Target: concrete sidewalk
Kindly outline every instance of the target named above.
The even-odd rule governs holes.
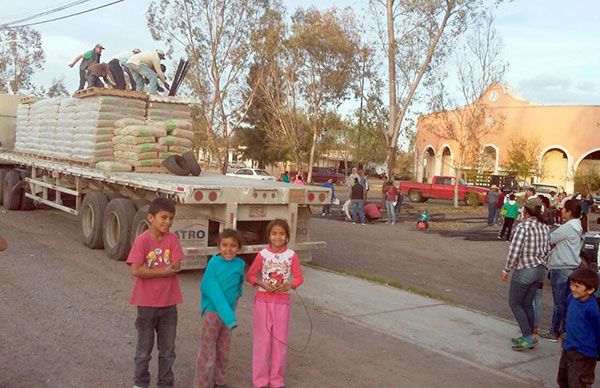
[[[359,279],[305,266],[303,270],[306,282],[299,290],[300,297],[308,304],[321,309],[325,312],[343,319],[392,336],[448,358],[482,370],[482,375],[493,374],[519,382],[537,382],[550,387],[556,386],[556,377],[560,355],[560,345],[542,340],[535,349],[523,352],[516,352],[511,349],[511,338],[519,335],[518,326],[514,323],[417,295],[395,288]],[[593,386],[600,386],[597,381]]]

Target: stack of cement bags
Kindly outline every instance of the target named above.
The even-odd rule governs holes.
[[[58,115],[58,119],[56,131],[55,146],[56,148],[55,157],[62,159],[72,159],[73,157],[75,127],[77,126],[77,116],[79,99],[67,97],[60,100]]]
[[[30,146],[31,142],[30,135],[30,118],[31,104],[21,104],[17,107],[16,130],[16,137],[15,150],[25,153],[26,152],[30,152]]]
[[[183,103],[179,103],[165,102],[159,98],[151,96],[147,104],[147,109],[146,113],[147,121],[153,125],[156,125],[167,130],[167,136],[160,138],[159,143],[168,147],[167,154],[163,155],[166,157],[175,154],[179,155],[190,151],[193,147],[194,133],[192,132],[191,109],[190,105]],[[153,102],[153,98],[159,100]]]
[[[113,140],[114,148],[115,161],[129,165],[133,167],[160,167],[163,160],[165,159],[164,154],[167,150],[167,146],[159,143],[158,139],[165,137],[167,133],[166,129],[156,126],[148,125],[142,120],[131,118],[125,118],[115,122],[114,136]]]
[[[113,160],[114,156],[113,143],[115,121],[126,117],[140,120],[144,120],[145,108],[145,102],[140,100],[110,96],[95,96],[82,99],[78,103],[77,122],[75,129],[74,151],[73,159],[93,163]]]
[[[51,157],[56,157],[56,143],[55,145],[58,117],[61,98],[51,98],[49,99],[41,100],[31,104],[30,112],[29,131],[29,146],[27,151],[42,156]]]

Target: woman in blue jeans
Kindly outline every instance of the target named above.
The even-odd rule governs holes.
[[[533,332],[534,320],[533,300],[539,285],[543,280],[546,274],[546,265],[549,248],[550,229],[544,222],[541,211],[542,205],[540,200],[536,198],[531,198],[526,201],[523,211],[523,220],[516,228],[513,234],[505,266],[500,276],[501,281],[507,281],[509,272],[514,270],[511,280],[509,294],[509,305],[519,325],[522,335],[512,339],[513,344],[512,349],[518,351],[534,348],[538,341]]]

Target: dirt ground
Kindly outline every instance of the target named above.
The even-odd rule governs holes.
[[[0,254],[0,387],[109,387],[132,386],[133,356],[135,347],[134,308],[127,304],[133,281],[126,264],[109,260],[101,250],[87,250],[78,240],[79,226],[76,218],[57,211],[39,209],[32,212],[0,212],[0,233],[8,240],[9,250]],[[495,278],[505,246],[501,243],[472,245],[438,236],[409,231],[408,225],[353,226],[339,221],[315,219],[313,233],[328,241],[328,247],[314,257],[316,261],[395,278],[462,299],[469,305],[487,307],[482,310],[503,313],[504,302],[489,306],[492,301],[501,300],[504,289]],[[326,314],[316,307],[308,307],[313,324],[312,338],[305,352],[289,351],[287,385],[291,387],[376,387],[380,386],[449,387],[477,386],[483,377],[480,369],[439,355],[389,336]],[[190,271],[180,275],[185,304],[180,306],[175,370],[177,386],[189,387],[192,381],[200,327],[198,287],[203,271]],[[238,309],[240,325],[234,332],[231,368],[229,374],[232,387],[250,387],[251,343],[250,330],[252,290],[247,286]],[[302,306],[295,300],[292,319],[293,325],[290,343],[297,348],[302,347],[307,338],[309,324]],[[489,386],[513,386],[492,377],[485,382]],[[156,369],[156,352],[150,368],[154,378]]]

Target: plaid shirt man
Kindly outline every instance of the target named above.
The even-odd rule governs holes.
[[[534,217],[530,217],[520,223],[516,228],[510,245],[506,264],[503,272],[508,273],[513,269],[534,268],[541,264],[546,265],[549,251],[549,244],[550,230],[548,226],[540,222]]]

